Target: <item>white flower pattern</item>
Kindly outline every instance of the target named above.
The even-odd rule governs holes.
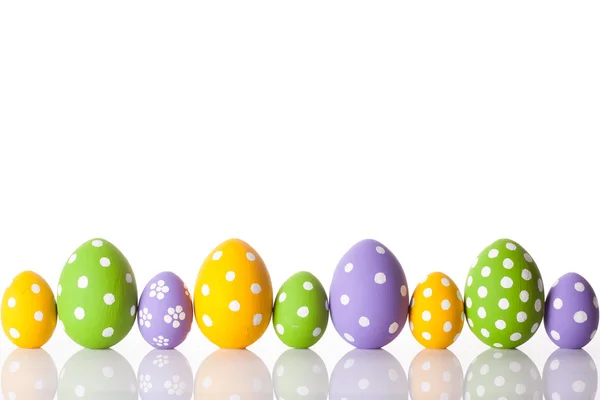
[[[173,328],[178,328],[183,320],[185,320],[186,316],[185,312],[183,312],[183,308],[181,305],[177,305],[175,308],[169,307],[168,310],[168,314],[163,317],[164,321],[168,324],[172,324]]]
[[[165,295],[165,294],[169,292],[169,287],[165,285],[165,281],[163,280],[159,280],[155,283],[152,283],[150,287],[151,290],[148,296],[152,298],[156,297],[159,301],[160,300],[164,299]]]
[[[168,355],[158,354],[156,358],[153,361],[153,365],[157,365],[160,369],[161,368],[166,365],[169,364]]]
[[[163,347],[168,346],[169,342],[169,339],[164,337],[161,335],[157,336],[159,337],[153,337],[153,342],[159,347]]]
[[[148,393],[148,391],[152,389],[151,377],[148,375],[141,374],[143,375],[140,375],[140,390],[144,392],[144,393]]]
[[[144,307],[141,311],[139,317],[139,325],[148,328],[151,326],[152,314],[150,314],[148,308]]]
[[[168,389],[168,394],[171,395],[182,396],[186,386],[184,382],[180,382],[180,378],[178,375],[174,375],[172,379],[173,380],[166,381],[164,384],[165,389]]]

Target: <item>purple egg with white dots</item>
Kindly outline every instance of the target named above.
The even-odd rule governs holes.
[[[587,345],[594,337],[598,328],[599,318],[598,300],[592,287],[588,281],[577,273],[567,273],[558,279],[549,291],[545,306],[544,322],[546,331],[550,339],[560,348],[573,349],[580,349]]]
[[[138,326],[143,338],[151,345],[158,349],[172,349],[178,346],[185,340],[191,329],[193,317],[193,305],[190,293],[186,285],[176,274],[166,271],[158,274],[149,281],[141,295],[138,310]]]
[[[400,333],[406,322],[408,311],[409,298],[406,278],[402,266],[390,249],[374,239],[365,239],[355,244],[340,260],[335,270],[330,289],[329,299],[332,324],[345,341],[360,349],[378,349],[392,342]]]

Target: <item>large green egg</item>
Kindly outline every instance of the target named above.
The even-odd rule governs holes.
[[[329,310],[326,291],[319,280],[311,273],[304,271],[295,274],[285,281],[276,296],[273,314],[273,324],[276,332],[281,341],[289,347],[303,349],[309,348],[318,342],[323,335],[327,327],[329,318]]]
[[[465,312],[470,329],[482,342],[491,347],[502,348],[515,348],[527,342],[539,328],[543,318],[544,306],[544,287],[540,272],[534,260],[521,245],[510,239],[501,239],[496,241],[482,251],[469,271],[464,293],[465,297]]]
[[[57,291],[58,297],[57,305],[59,318],[63,322],[66,334],[74,341],[85,348],[100,349],[112,347],[126,337],[135,322],[138,295],[135,277],[127,259],[113,244],[104,239],[92,239],[82,245],[72,253],[62,270]]]

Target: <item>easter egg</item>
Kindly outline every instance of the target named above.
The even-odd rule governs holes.
[[[174,398],[183,400],[192,398],[193,388],[193,376],[190,364],[185,356],[177,350],[172,350],[154,349],[145,356],[140,364],[138,372],[139,390],[139,395],[142,400],[160,400],[170,398]]]
[[[462,395],[463,371],[460,362],[452,352],[448,350],[441,350],[425,349],[418,353],[412,361],[409,370],[410,398],[414,400],[429,399],[460,400]]]
[[[548,357],[544,367],[543,377],[544,385],[544,391],[546,399],[557,399],[580,400],[596,399],[596,395],[598,383],[598,377],[596,365],[591,356],[585,350],[558,349]]]
[[[273,378],[275,395],[278,400],[323,400],[327,399],[329,383],[327,370],[323,361],[319,355],[311,350],[289,349],[281,355],[275,364],[273,371]]]
[[[204,360],[198,369],[195,380],[194,399],[268,400],[273,400],[273,388],[270,373],[263,361],[253,353],[247,350],[219,349]]]
[[[199,271],[194,294],[194,309],[196,321],[204,335],[214,344],[222,348],[243,349],[257,341],[265,332],[270,323],[273,304],[273,291],[269,273],[262,258],[250,245],[239,239],[231,239],[222,243],[206,258]]]
[[[335,366],[331,376],[329,395],[329,400],[355,400],[359,399],[380,400],[389,399],[408,400],[408,385],[405,372],[397,359],[385,350],[374,350],[354,349],[341,358]]]
[[[531,359],[519,350],[489,349],[476,357],[469,367],[466,374],[464,400],[486,399],[543,400],[543,386],[541,377],[537,368]]]
[[[326,292],[320,281],[312,274],[308,272],[298,272],[285,281],[276,296],[273,314],[273,325],[278,336],[283,343],[294,348],[308,348],[317,343],[324,333],[328,325],[329,311]]]
[[[540,272],[534,260],[521,245],[512,240],[501,239],[486,247],[479,255],[470,269],[464,291],[465,309],[468,325],[477,338],[490,347],[503,348],[515,348],[527,342],[537,331],[542,321],[544,312],[544,287]]]
[[[171,349],[176,347],[184,341],[191,329],[193,316],[193,306],[191,296],[184,282],[175,274],[171,272],[161,272],[152,278],[147,284],[142,292],[139,302],[138,313],[138,326],[143,338],[151,345],[156,348]]]
[[[435,272],[430,274],[418,284],[414,291],[410,301],[409,324],[412,334],[419,343],[428,348],[437,349],[445,349],[456,341],[462,331],[464,320],[462,296],[454,281],[446,275],[440,272]]]
[[[100,349],[112,347],[126,337],[135,322],[138,296],[136,282],[131,266],[123,254],[111,243],[104,239],[93,239],[80,246],[68,259],[61,273],[58,288],[58,313],[67,334],[72,340],[81,346],[92,349]]]
[[[41,349],[16,349],[6,359],[2,368],[2,375],[1,380],[3,399],[11,400],[13,399],[22,400],[53,400],[57,389],[57,372],[55,364],[50,355],[45,351]]]
[[[567,273],[558,279],[549,290],[546,301],[544,326],[549,337],[558,347],[569,349],[579,349],[587,345],[594,337],[598,329],[599,319],[598,300],[592,287],[588,281],[580,275],[575,273]]]
[[[26,271],[17,275],[4,293],[1,309],[2,315],[2,327],[10,341],[20,348],[38,348],[43,346],[51,337],[56,327],[57,321],[57,314],[55,298],[47,282],[39,275],[31,271]]]
[[[339,262],[334,272],[330,290],[329,300],[332,324],[345,341],[360,349],[375,349],[383,347],[393,341],[404,327],[407,318],[409,298],[405,274],[399,261],[388,248],[376,240],[365,239],[352,246]]]

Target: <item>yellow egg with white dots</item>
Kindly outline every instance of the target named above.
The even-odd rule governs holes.
[[[270,324],[273,304],[273,290],[269,273],[260,255],[247,243],[239,239],[230,239],[217,246],[207,257],[201,267],[197,277],[194,295],[194,311],[196,321],[204,335],[213,343],[221,348],[242,349],[252,344],[262,336]]]
[[[54,294],[46,281],[37,273],[30,271],[26,271],[17,275],[4,293],[1,309],[2,313],[2,327],[9,340],[21,348],[40,348],[50,339],[56,327],[57,321],[57,309]]]

